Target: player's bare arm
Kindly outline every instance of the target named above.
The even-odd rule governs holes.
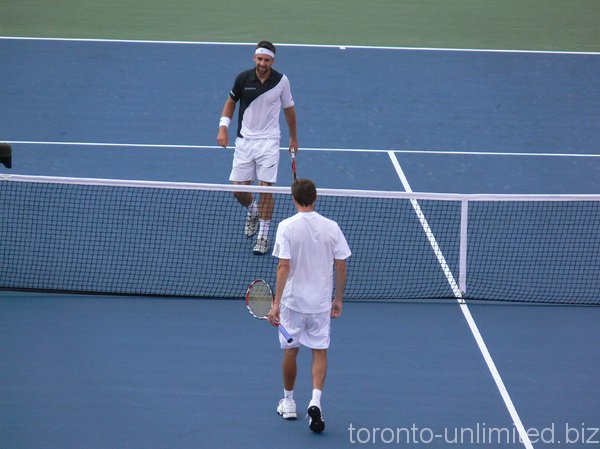
[[[224,124],[220,123],[217,138],[217,144],[225,148],[229,145],[228,133],[228,126],[224,126]],[[235,109],[236,103],[230,98],[228,98],[225,103],[221,116],[230,120],[232,119]]]
[[[296,116],[295,107],[291,105],[291,107],[284,109],[284,113],[285,117],[289,130],[290,139],[289,148],[290,151],[297,151],[298,149],[297,133],[296,122]]]

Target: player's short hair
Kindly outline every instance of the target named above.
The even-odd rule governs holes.
[[[317,193],[316,186],[312,180],[308,179],[298,179],[293,182],[291,190],[292,190],[292,195],[295,200],[299,205],[304,207],[312,205],[316,201]]]
[[[260,41],[256,46],[257,50],[259,48],[264,48],[268,50],[269,50],[275,54],[276,52],[276,48],[274,44],[268,41]]]

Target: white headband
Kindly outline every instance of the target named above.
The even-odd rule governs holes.
[[[261,54],[263,55],[267,55],[274,59],[275,59],[275,54],[271,51],[267,49],[262,47],[258,47],[255,52],[255,55]]]

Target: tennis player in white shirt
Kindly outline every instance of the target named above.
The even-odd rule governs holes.
[[[277,411],[284,419],[296,419],[297,415],[293,392],[297,371],[296,358],[301,344],[312,350],[312,376],[313,390],[307,413],[310,418],[309,427],[315,432],[323,432],[325,425],[322,414],[321,397],[327,370],[327,352],[330,342],[330,319],[341,316],[343,296],[346,282],[346,259],[352,254],[338,223],[321,215],[314,210],[317,193],[315,184],[309,179],[299,179],[292,184],[292,197],[298,213],[280,222],[272,255],[279,258],[276,277],[275,303],[267,316],[272,325],[283,324],[293,338],[293,342],[289,344],[280,336],[281,346],[284,352],[282,366],[284,389],[284,398],[280,400]],[[334,275],[335,266],[335,296],[332,301]]]

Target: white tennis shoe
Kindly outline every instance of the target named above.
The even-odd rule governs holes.
[[[267,239],[262,238],[258,238],[255,245],[253,249],[253,254],[256,255],[264,255],[268,253],[269,249],[269,243]]]
[[[285,419],[288,420],[292,420],[297,418],[296,405],[294,399],[284,399],[286,398],[280,400],[277,409],[277,413]]]
[[[258,232],[259,226],[259,216],[257,215],[254,216],[249,213],[248,212],[246,219],[244,230],[244,235],[248,238],[252,237],[253,236]]]

